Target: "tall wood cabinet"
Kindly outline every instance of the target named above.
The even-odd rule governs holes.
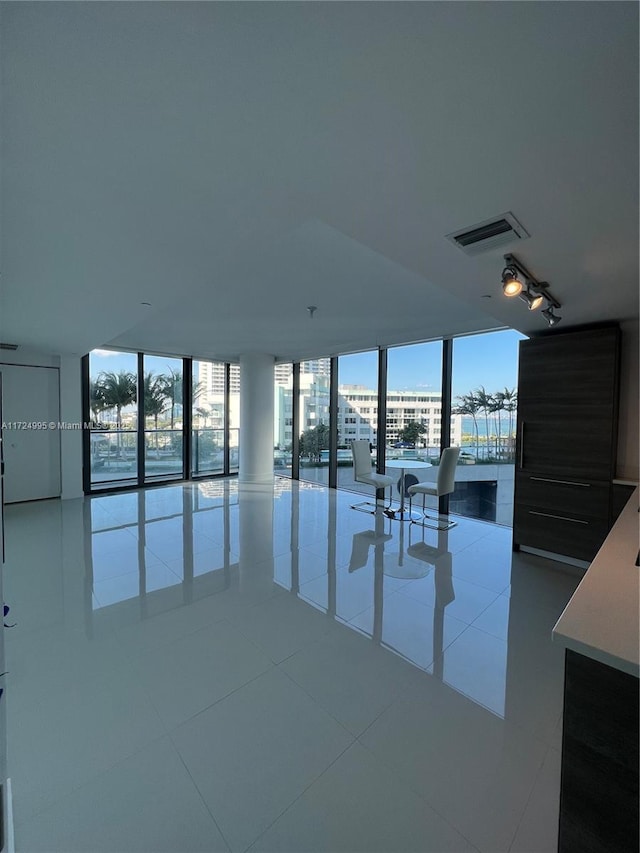
[[[523,545],[587,561],[593,558],[607,535],[610,526],[612,481],[615,476],[618,406],[620,331],[617,325],[562,333],[553,332],[520,343],[513,541],[516,549]]]
[[[6,682],[4,643],[4,612],[3,620],[0,624],[0,851],[4,851],[12,847],[12,819],[10,798],[8,793],[7,766],[6,706],[6,698],[5,694]],[[0,605],[4,608],[3,583],[3,568],[5,560],[4,521],[4,467],[3,440],[5,433],[3,429],[2,384],[2,374],[0,371]]]

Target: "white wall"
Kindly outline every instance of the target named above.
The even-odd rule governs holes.
[[[639,477],[639,447],[640,441],[639,430],[640,390],[639,361],[640,338],[638,319],[621,323],[622,337],[619,426],[616,477],[637,481]]]

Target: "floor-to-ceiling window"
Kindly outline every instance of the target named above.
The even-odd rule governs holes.
[[[401,472],[390,469],[386,473],[399,475],[395,490],[395,498],[399,497],[400,489],[404,488],[406,497],[408,486],[418,482],[436,480],[441,446],[442,404],[442,341],[431,342],[390,348],[387,353],[386,419],[386,441],[385,456],[387,460],[401,459],[406,463],[404,481],[399,480]],[[418,463],[418,467],[411,467],[412,460]],[[424,463],[431,464],[430,468],[421,467]]]
[[[399,457],[431,463],[433,470],[426,474],[421,467],[420,479],[436,479],[441,446],[458,445],[462,449],[451,511],[508,524],[512,522],[513,464],[518,343],[523,337],[516,332],[506,331],[458,338],[453,341],[452,399],[450,435],[441,435],[448,411],[442,412],[448,386],[443,386],[443,341],[437,341],[304,361],[298,365],[278,364],[274,370],[274,471],[290,476],[297,466],[300,478],[370,494],[371,487],[354,481],[350,443],[357,438],[370,443],[372,461]],[[87,490],[132,486],[165,479],[237,473],[239,464],[240,400],[240,367],[234,364],[95,349],[85,361],[87,419],[93,423],[84,448],[90,463]],[[379,368],[387,382],[379,395]],[[183,460],[190,445],[190,460]],[[331,446],[337,447],[336,456],[331,456]]]
[[[144,354],[143,359],[144,441],[144,474],[146,483],[167,478],[174,479],[181,476],[183,469],[183,368],[182,359]]]
[[[289,363],[279,363],[274,366],[274,473],[281,476],[291,476],[293,441],[293,365]]]
[[[239,444],[241,423],[240,422],[240,395],[241,375],[240,366],[232,363],[229,367],[228,398],[228,418],[229,426],[228,431],[229,461],[229,473],[237,473],[239,468]]]
[[[84,420],[91,424],[84,441],[85,467],[84,484],[85,492],[135,487],[160,481],[177,480],[186,475],[194,477],[231,474],[238,472],[240,415],[240,366],[226,363],[102,349],[96,349],[83,359]]]
[[[455,513],[489,520],[508,525],[512,523],[513,503],[515,435],[517,396],[518,346],[523,336],[516,331],[509,330],[458,338],[453,341],[452,398],[452,416],[460,421],[460,459],[456,474],[456,489],[450,500],[450,510]]]
[[[97,349],[89,354],[89,376],[88,403],[91,426],[89,437],[89,458],[90,480],[92,487],[105,487],[137,483],[137,420],[138,416],[137,397],[137,355],[133,353]]]
[[[298,407],[300,478],[326,484],[329,482],[330,393],[330,367],[331,361],[328,357],[301,362],[300,367]]]
[[[378,350],[341,356],[338,360],[338,404],[337,419],[338,441],[338,486],[369,494],[373,491],[370,485],[355,482],[350,444],[354,439],[365,439],[370,443],[373,463],[375,468],[375,454],[378,442]],[[385,441],[382,434],[380,440]]]
[[[220,362],[192,360],[192,411],[191,470],[192,476],[224,473],[226,401],[226,365]]]
[[[401,455],[414,450],[416,458],[436,459],[440,456],[442,411],[442,341],[390,348],[387,355],[386,444],[391,455]]]

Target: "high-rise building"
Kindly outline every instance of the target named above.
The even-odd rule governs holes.
[[[201,382],[203,387],[203,393],[211,395],[224,394],[225,386],[225,363],[214,361],[197,361],[198,374],[194,376],[194,382]],[[240,389],[240,365],[230,364],[230,393],[239,393]]]
[[[274,366],[274,380],[276,384],[288,385],[290,383],[292,375],[292,363],[276,363]]]
[[[330,358],[319,358],[321,359],[316,359],[304,361],[301,364],[301,373],[306,373],[324,376],[330,376]]]

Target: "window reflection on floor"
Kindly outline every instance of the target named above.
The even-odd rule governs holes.
[[[86,503],[87,577],[91,587],[91,611],[105,613],[118,604],[136,606],[143,619],[205,596],[227,592],[266,590],[269,584],[294,595],[301,604],[321,612],[365,636],[499,716],[505,715],[512,556],[509,531],[495,525],[462,518],[447,532],[352,510],[350,495],[310,483],[277,478],[270,489],[239,486],[236,480],[219,480],[153,489],[123,495],[94,497]]]

